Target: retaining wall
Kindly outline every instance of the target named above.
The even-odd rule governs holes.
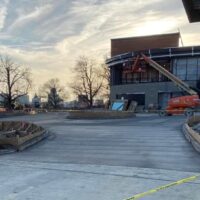
[[[194,126],[200,123],[200,116],[194,116],[190,118],[186,120],[186,121],[183,125],[182,130],[183,128],[183,132],[188,141],[190,142],[197,152],[198,151],[200,154],[200,133],[196,130],[193,129],[193,125]]]

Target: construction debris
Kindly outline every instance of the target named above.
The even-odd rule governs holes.
[[[128,100],[116,100],[112,102],[111,110],[114,111],[126,111],[127,110]]]

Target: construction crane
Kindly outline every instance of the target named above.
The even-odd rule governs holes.
[[[177,97],[175,98],[171,98],[168,102],[168,104],[165,110],[162,110],[158,113],[162,116],[164,116],[176,114],[183,114],[183,113],[187,116],[191,116],[197,109],[200,105],[200,101],[198,93],[187,84],[173,74],[171,73],[159,64],[150,58],[146,56],[143,54],[141,54],[141,59],[142,57],[145,61],[147,63],[163,75],[173,82],[176,86],[180,88],[184,91],[188,93],[190,95]],[[139,59],[137,57],[136,61],[138,62]]]

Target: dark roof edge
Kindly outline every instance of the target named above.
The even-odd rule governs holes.
[[[193,7],[193,3],[192,0],[182,0],[187,16],[190,23],[196,22],[200,22],[200,14],[199,10],[197,10]]]
[[[111,41],[114,40],[124,40],[129,39],[144,38],[153,37],[164,36],[179,35],[179,38],[181,34],[179,33],[181,32],[177,32],[175,33],[171,33],[159,34],[149,35],[137,36],[131,37],[119,38],[115,38],[111,39]]]
[[[192,10],[192,4],[190,3],[193,3],[187,0],[182,0],[186,13],[189,21],[190,22],[194,21],[192,19],[192,14],[193,16],[192,12],[193,8]]]
[[[142,51],[129,52],[112,57],[106,61],[107,65],[110,66],[114,65],[118,63],[124,62],[124,60],[130,59],[138,55],[138,53],[143,53],[147,56],[151,57],[152,58],[176,57],[189,56],[200,56],[200,46],[186,46],[184,47],[177,47],[158,49],[149,49]]]

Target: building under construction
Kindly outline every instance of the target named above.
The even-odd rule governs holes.
[[[106,60],[111,72],[111,100],[124,98],[125,99],[137,101],[140,106],[144,108],[150,107],[160,108],[164,108],[171,97],[183,96],[183,91],[176,86],[167,78],[161,74],[147,63],[140,59],[139,55],[142,53],[151,58],[177,77],[184,81],[191,86],[195,88],[197,87],[200,76],[200,46],[179,47],[180,33],[172,33],[170,34],[166,34],[150,36],[114,39],[111,40],[111,59]]]

